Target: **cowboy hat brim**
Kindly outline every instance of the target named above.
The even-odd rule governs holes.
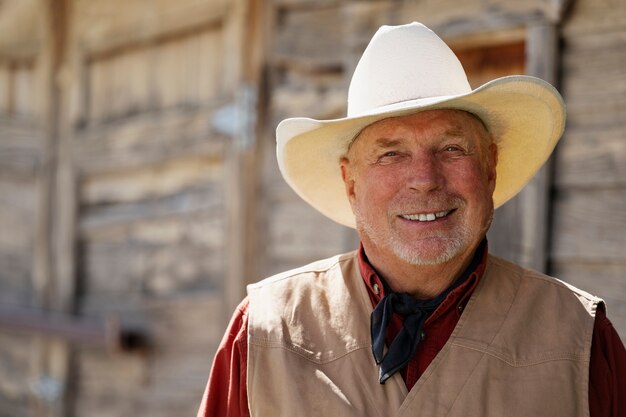
[[[342,156],[347,152],[348,146],[362,129],[379,120],[435,109],[454,109],[467,111],[479,117],[493,136],[498,146],[497,180],[493,196],[494,206],[499,207],[518,193],[548,159],[563,132],[565,124],[565,104],[556,89],[546,82],[535,77],[516,75],[493,80],[468,93],[456,95],[404,101],[377,108],[356,116],[324,121],[307,118],[292,118],[282,121],[277,128],[277,155],[279,168],[284,178],[300,197],[326,216],[343,225],[355,228],[355,219],[346,194],[339,163]]]

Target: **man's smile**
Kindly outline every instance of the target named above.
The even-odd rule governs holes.
[[[430,213],[408,214],[399,215],[404,219],[413,221],[428,222],[433,221],[437,219],[445,217],[450,214],[454,210],[444,210]]]

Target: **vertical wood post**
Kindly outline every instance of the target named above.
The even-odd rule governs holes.
[[[68,66],[71,26],[71,0],[42,0],[41,5],[45,40],[42,46],[42,72],[44,92],[42,98],[40,115],[44,121],[46,137],[42,169],[38,176],[39,196],[37,215],[35,261],[33,278],[38,308],[73,313],[75,308],[75,258],[74,249],[75,241],[74,230],[76,212],[72,154],[72,127],[68,117],[69,101],[68,90],[72,83],[72,71]],[[72,349],[66,342],[41,337],[37,340],[34,352],[34,373],[32,385],[35,397],[35,415],[49,417],[71,416],[72,391],[70,384],[72,380]]]
[[[262,94],[262,71],[264,52],[264,2],[243,0],[236,2],[233,6],[230,34],[233,44],[232,51],[237,51],[233,66],[238,75],[235,96],[235,129],[227,157],[227,177],[225,181],[228,197],[227,205],[228,215],[228,253],[227,278],[225,286],[225,314],[229,317],[246,293],[246,285],[257,279],[259,261],[257,223],[262,205],[258,203],[258,188],[260,180],[259,144],[257,139],[262,131],[259,100]]]
[[[538,271],[547,272],[548,260],[550,228],[550,192],[552,180],[552,166],[554,157],[551,157],[524,189],[521,194],[520,200],[523,216],[521,243],[523,264]],[[527,59],[526,70],[527,74],[535,76],[555,85],[557,84],[558,50],[558,33],[554,24],[546,21],[530,24],[527,30],[526,51]]]
[[[543,272],[547,271],[550,228],[549,216],[550,210],[549,204],[551,177],[551,160],[549,160],[517,196],[497,210],[489,233],[490,251],[499,256],[505,257],[526,267]],[[557,82],[558,42],[558,33],[555,24],[545,20],[529,23],[526,29],[526,73],[543,79],[553,84]]]

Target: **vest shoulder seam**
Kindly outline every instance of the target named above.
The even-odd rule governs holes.
[[[249,290],[258,288],[287,279],[299,276],[300,275],[310,273],[323,273],[343,263],[350,261],[354,258],[356,251],[352,251],[344,254],[336,255],[332,257],[315,261],[306,265],[277,274],[266,278],[256,283],[248,285]]]
[[[592,302],[603,302],[602,299],[576,287],[555,277],[530,269],[525,268],[509,261],[490,254],[491,261],[501,267],[513,273],[519,274],[522,279],[533,279],[541,281],[561,289],[569,291]]]

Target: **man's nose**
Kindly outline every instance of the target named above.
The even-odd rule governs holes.
[[[407,186],[415,191],[426,192],[438,189],[444,184],[444,177],[441,170],[441,165],[434,154],[427,152],[412,155],[413,157],[407,175]]]

